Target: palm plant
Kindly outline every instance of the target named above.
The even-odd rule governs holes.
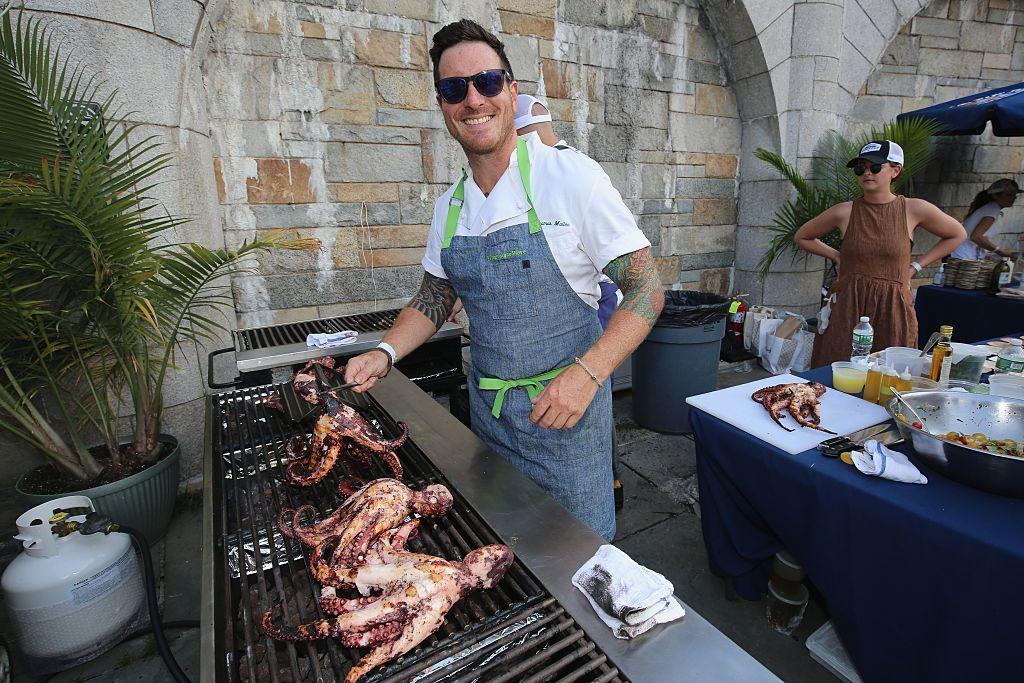
[[[62,54],[44,23],[5,11],[0,14],[0,393],[0,426],[40,450],[67,475],[87,481],[98,476],[106,458],[117,467],[150,463],[159,457],[164,384],[183,345],[207,342],[223,327],[218,315],[230,298],[226,277],[243,270],[253,253],[273,248],[312,249],[317,242],[288,239],[278,232],[246,242],[236,251],[168,242],[169,232],[187,221],[167,214],[148,194],[172,161],[153,137],[141,137],[115,102],[115,94],[100,99],[100,83]],[[123,453],[119,447],[118,408],[125,399],[135,412],[131,443]],[[89,450],[88,443],[98,435],[102,448]]]
[[[928,118],[911,117],[875,126],[853,139],[849,139],[834,131],[829,131],[819,144],[818,154],[812,165],[810,176],[806,177],[779,155],[762,148],[755,150],[755,156],[773,167],[792,184],[797,197],[778,208],[769,231],[774,233],[767,250],[758,264],[762,281],[766,277],[775,261],[788,252],[794,258],[806,259],[807,253],[795,247],[794,234],[805,223],[833,205],[860,197],[861,191],[856,176],[845,165],[868,141],[885,139],[892,140],[904,149],[906,161],[901,174],[894,183],[894,191],[913,195],[913,177],[934,160],[935,144],[931,138],[942,130],[940,125]],[[822,238],[825,243],[837,249],[841,243],[838,228]]]

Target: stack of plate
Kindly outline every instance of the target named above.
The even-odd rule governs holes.
[[[972,290],[985,289],[989,287],[993,270],[996,265],[995,261],[984,259],[980,260],[951,258],[945,263],[943,285],[951,287]]]

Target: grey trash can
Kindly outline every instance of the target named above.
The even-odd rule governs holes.
[[[725,313],[729,300],[716,296],[720,302],[721,314],[709,307],[714,303],[706,298],[716,295],[697,293],[667,292],[666,295],[683,294],[701,294],[707,303],[701,315],[696,316],[701,322],[687,326],[680,326],[680,320],[659,320],[633,355],[632,407],[634,420],[642,427],[667,434],[681,434],[690,432],[686,398],[716,389],[720,349],[726,326]]]

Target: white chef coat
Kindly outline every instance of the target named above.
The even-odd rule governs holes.
[[[993,238],[1000,233],[999,219],[1003,216],[1002,210],[998,203],[992,201],[980,207],[966,218],[963,223],[968,239],[961,243],[951,254],[953,258],[978,260],[986,258],[988,251],[971,240],[971,234],[984,217],[992,218],[993,222],[985,233],[985,237]]]
[[[585,303],[596,309],[600,294],[599,280],[601,272],[610,261],[625,254],[651,246],[608,177],[596,162],[574,149],[559,150],[544,144],[535,132],[524,136],[531,161],[531,178],[533,202],[554,260],[569,284]],[[527,222],[528,204],[520,177],[516,156],[513,151],[508,168],[486,198],[475,182],[470,168],[465,183],[465,197],[456,233],[461,236],[482,236],[509,226]],[[440,252],[450,200],[455,188],[454,184],[435,203],[433,218],[422,263],[425,270],[435,276],[447,279],[440,262]]]

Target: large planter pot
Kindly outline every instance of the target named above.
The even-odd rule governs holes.
[[[180,446],[173,436],[161,434],[158,439],[172,448],[171,453],[155,464],[140,472],[115,482],[76,491],[45,495],[24,492],[21,485],[26,475],[22,476],[16,484],[16,492],[28,508],[53,499],[69,495],[80,495],[90,497],[97,511],[107,515],[116,522],[140,531],[151,544],[162,538],[166,532],[173,513],[178,488],[180,461]],[[120,443],[127,443],[131,439],[125,438]]]

